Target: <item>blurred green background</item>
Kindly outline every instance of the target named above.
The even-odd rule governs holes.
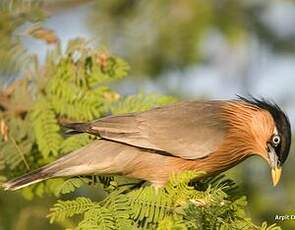
[[[236,94],[262,96],[274,100],[286,110],[294,128],[295,106],[295,2],[286,0],[205,0],[164,0],[160,1],[150,0],[78,1],[80,0],[36,1],[32,4],[27,1],[6,1],[0,0],[0,85],[4,86],[21,77],[27,65],[28,56],[36,54],[40,63],[44,62],[47,51],[54,48],[58,40],[64,48],[70,39],[81,37],[89,39],[93,45],[104,47],[112,53],[125,59],[131,65],[130,78],[112,86],[124,95],[140,92],[158,92],[163,94],[176,96],[182,99],[219,99],[234,98]],[[265,220],[274,224],[274,215],[295,214],[295,185],[291,176],[295,174],[293,149],[285,165],[281,182],[278,187],[272,188],[269,167],[260,159],[250,159],[226,173],[234,178],[240,186],[240,192],[248,196],[249,204],[249,213],[255,222],[260,223]],[[25,201],[19,193],[5,193],[0,191],[0,229],[59,229],[59,226],[50,225],[44,217],[54,200],[53,198],[39,198],[32,201]],[[295,220],[278,223],[285,229],[295,229]]]

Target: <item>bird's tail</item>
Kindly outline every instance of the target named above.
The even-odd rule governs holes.
[[[25,175],[2,184],[2,187],[6,190],[17,190],[50,178],[61,177],[70,177],[80,175],[91,175],[95,173],[110,173],[117,172],[117,165],[116,157],[123,151],[128,151],[130,147],[120,144],[112,142],[101,140],[97,140],[89,144],[66,155],[51,163],[40,168]],[[121,157],[119,160],[122,161]]]
[[[79,150],[82,150],[83,148],[80,149],[75,151],[70,154],[64,156],[55,161],[50,164],[44,166],[15,179],[9,181],[1,185],[4,189],[5,190],[9,190],[14,191],[28,186],[42,181],[53,177],[59,177],[58,172],[76,163],[72,161],[79,152]]]
[[[73,154],[69,154],[69,155],[58,160],[49,165],[43,167],[34,171],[28,173],[23,176],[20,177],[9,181],[1,185],[4,189],[5,190],[13,190],[11,191],[17,190],[22,188],[42,181],[50,178],[56,176],[55,173],[56,173],[60,170],[67,167],[68,165],[67,163],[69,162],[71,166],[71,162],[68,161],[71,160],[79,151],[75,151]],[[64,127],[70,129],[65,133],[68,134],[74,134],[78,133],[87,132],[90,127],[91,126],[87,123],[67,123],[69,124],[64,124]]]
[[[41,168],[26,174],[20,177],[9,181],[3,184],[2,183],[2,187],[5,189],[3,190],[9,190],[14,191],[22,188],[39,182],[47,179],[51,177],[52,174],[47,169],[47,168],[42,167],[44,168]]]

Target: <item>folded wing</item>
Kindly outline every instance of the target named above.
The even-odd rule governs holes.
[[[226,126],[220,117],[221,109],[221,102],[217,101],[209,102],[183,102],[168,106],[158,107],[149,111],[145,112],[114,116],[105,117],[89,123],[83,123],[67,124],[66,126],[78,132],[86,132],[98,135],[102,138],[142,148],[148,149],[165,154],[188,159],[195,159],[205,157],[216,150],[222,144],[226,130],[225,129]]]

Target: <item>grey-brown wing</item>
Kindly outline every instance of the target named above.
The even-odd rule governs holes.
[[[99,135],[105,139],[116,141],[139,147],[165,152],[172,155],[187,159],[195,159],[204,157],[215,151],[222,142],[225,132],[225,126],[219,118],[220,108],[220,102],[215,101],[206,103],[198,102],[183,102],[168,106],[160,107],[154,109],[146,112],[107,117],[100,119],[88,124],[87,131]]]

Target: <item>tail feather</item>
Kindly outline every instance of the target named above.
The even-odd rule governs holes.
[[[14,191],[39,182],[47,179],[55,177],[74,176],[79,175],[90,174],[96,170],[96,164],[90,164],[93,160],[94,156],[97,163],[101,162],[103,163],[107,156],[111,157],[112,153],[109,151],[107,149],[113,150],[113,143],[108,142],[104,141],[96,141],[60,158],[57,160],[25,175],[7,182],[1,185],[5,190],[10,190]],[[106,152],[106,157],[103,153],[104,151],[100,152],[101,149],[106,149]],[[116,152],[111,151],[115,154]]]
[[[51,177],[51,173],[47,172],[42,168],[40,168],[25,175],[2,184],[2,186],[4,189],[5,190],[9,190],[14,191],[22,188],[39,182],[47,179]]]
[[[57,160],[34,171],[30,172],[25,175],[7,182],[1,185],[5,190],[10,190],[14,191],[39,182],[53,177],[66,176],[75,176],[77,171],[71,170],[76,166],[80,167],[83,163],[84,159],[83,156],[87,155],[87,150],[93,148],[94,148],[94,151],[97,151],[96,145],[98,144],[94,143],[88,145],[62,157]],[[78,176],[80,172],[83,175],[83,170],[77,172]]]
[[[76,134],[88,132],[90,131],[90,124],[88,123],[67,123],[62,125],[64,126],[64,127],[68,129],[70,129],[65,132],[65,134],[71,135],[72,134]]]
[[[110,141],[102,140],[96,140],[89,144],[68,154],[49,164],[16,179],[9,181],[1,186],[6,190],[17,190],[50,178],[79,176],[84,175],[108,175],[119,174],[123,175],[129,172],[134,167],[139,164],[137,160],[139,154],[142,155],[144,151],[138,148]]]

